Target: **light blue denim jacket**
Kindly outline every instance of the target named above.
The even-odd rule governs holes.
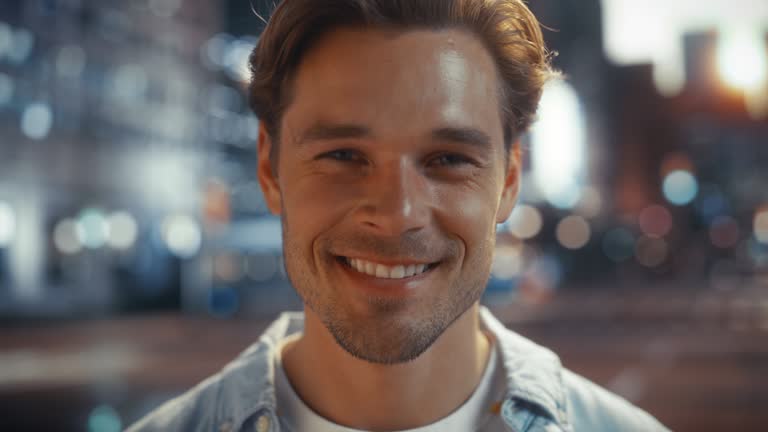
[[[499,413],[510,431],[517,432],[645,432],[666,431],[668,430],[648,414],[626,401],[562,367],[558,357],[552,352],[509,330],[485,308],[481,308],[481,320],[485,329],[495,336],[506,373],[507,393]],[[251,346],[221,371],[182,395],[166,403],[129,428],[128,432],[168,431],[178,432],[280,432],[280,427],[276,412],[276,398],[274,384],[274,351],[282,339],[292,334],[303,331],[304,319],[302,313],[284,313],[267,329],[258,342]]]

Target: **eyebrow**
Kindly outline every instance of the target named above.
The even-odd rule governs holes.
[[[452,142],[460,144],[467,144],[474,147],[478,147],[485,150],[490,150],[492,146],[490,136],[484,132],[474,128],[452,127],[438,128],[432,132],[432,138],[436,141]]]
[[[313,141],[320,141],[342,139],[367,138],[372,136],[372,131],[367,127],[355,124],[335,124],[317,123],[306,130],[301,136],[298,142],[301,145]]]
[[[368,127],[357,124],[345,124],[317,123],[304,131],[297,144],[302,145],[314,141],[322,141],[342,139],[348,139],[369,138],[373,136],[372,130]],[[489,150],[492,146],[490,136],[481,130],[469,127],[444,127],[433,130],[430,134],[433,141],[449,142],[468,145],[486,150]]]

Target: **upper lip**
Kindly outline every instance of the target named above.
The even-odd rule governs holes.
[[[438,261],[420,260],[408,258],[376,258],[366,257],[358,255],[337,255],[350,260],[354,259],[361,260],[373,263],[380,264],[391,267],[401,265],[405,266],[412,265],[428,265],[434,263]]]

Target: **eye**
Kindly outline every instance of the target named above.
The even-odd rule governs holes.
[[[471,164],[474,162],[470,159],[462,155],[454,153],[446,153],[437,156],[430,161],[430,165],[435,164],[439,166],[459,166],[467,164]]]
[[[319,155],[316,159],[330,159],[342,162],[358,162],[363,160],[363,157],[357,151],[348,149],[339,149]]]

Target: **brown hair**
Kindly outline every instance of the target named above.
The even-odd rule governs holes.
[[[476,35],[488,49],[495,61],[500,78],[505,147],[509,149],[511,142],[528,129],[534,118],[544,84],[554,73],[550,65],[550,55],[545,46],[539,23],[522,0],[283,0],[276,8],[249,59],[252,76],[249,91],[250,106],[273,139],[279,140],[279,127],[282,114],[291,101],[291,81],[303,56],[324,33],[341,26],[376,27],[400,29],[465,29]]]

